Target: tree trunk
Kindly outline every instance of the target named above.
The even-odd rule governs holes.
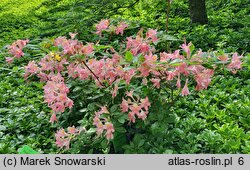
[[[189,0],[190,16],[192,22],[195,23],[202,24],[206,24],[208,23],[208,19],[207,15],[206,10],[205,0]]]

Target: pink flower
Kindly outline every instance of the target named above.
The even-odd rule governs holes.
[[[102,106],[100,111],[102,115],[102,113],[110,113],[107,108],[106,106]]]
[[[141,107],[139,106],[135,103],[129,107],[130,111],[128,115],[129,121],[135,123],[135,115],[137,115],[138,116],[141,110]]]
[[[96,31],[97,29],[96,34],[99,34],[101,37],[102,31],[107,29],[109,25],[109,20],[101,20],[96,26]]]
[[[40,78],[41,83],[42,82],[46,82],[48,79],[48,75],[45,73],[41,72],[37,74],[37,77]],[[27,78],[26,76],[25,78]]]
[[[72,55],[82,53],[80,52],[83,46],[82,43],[77,40],[71,39],[68,40],[66,37],[59,37],[55,39],[54,44],[56,46],[61,46],[63,49],[63,54],[65,54]]]
[[[72,33],[70,32],[69,34],[72,40],[73,38],[74,40],[75,36],[79,33]]]
[[[84,46],[82,50],[83,54],[87,55],[91,54],[94,50],[93,44],[90,43],[88,44],[85,46]]]
[[[15,45],[14,44],[19,48],[22,49],[26,46],[29,41],[28,39],[26,40],[18,40],[11,45]]]
[[[60,112],[64,112],[67,107],[71,108],[73,105],[73,101],[67,97],[67,93],[69,93],[69,88],[65,85],[64,80],[64,78],[58,73],[59,74],[55,75],[50,74],[49,77],[51,77],[50,79],[43,88],[44,88],[44,92],[45,102],[47,102],[49,107],[56,113]]]
[[[196,91],[197,90],[207,89],[207,88],[211,81],[211,76],[213,75],[214,71],[210,69],[205,69],[201,71],[195,75],[195,79],[197,83],[196,87]]]
[[[151,81],[153,84],[153,86],[159,89],[160,87],[160,81],[162,81],[158,78],[152,78]]]
[[[153,42],[156,42],[158,40],[157,35],[157,30],[149,29],[146,34],[146,38],[148,39],[151,38]]]
[[[28,73],[34,74],[38,72],[39,70],[40,72],[40,70],[35,62],[36,61],[30,61],[26,67],[25,65],[25,74],[30,74]]]
[[[189,75],[188,67],[186,63],[184,62],[182,63],[178,66],[177,66],[176,70],[180,73],[181,73],[187,76],[188,75]]]
[[[178,73],[178,77],[177,82],[176,84],[177,88],[181,88],[180,73],[179,75]]]
[[[123,35],[124,31],[124,29],[128,27],[128,25],[126,23],[122,22],[117,26],[117,27],[115,31],[116,34],[120,34]]]
[[[60,129],[55,135],[56,139],[56,143],[57,147],[63,148],[64,147],[67,149],[69,149],[70,141],[69,134],[65,132],[65,131],[64,129]]]
[[[131,53],[135,56],[136,56],[141,53],[145,55],[148,54],[150,54],[152,52],[152,48],[151,50],[149,43],[148,45],[148,42],[138,35],[137,35],[135,39],[134,39],[131,37],[127,37],[127,44],[126,48],[127,50],[130,49]]]
[[[141,103],[140,107],[145,109],[147,112],[150,105],[151,107],[151,102],[150,104],[148,97],[144,98],[146,99],[141,99]]]
[[[64,129],[60,129],[60,131],[59,129],[55,135],[56,138],[62,138],[66,136],[67,136],[67,134]]]
[[[142,110],[137,114],[138,118],[139,118],[143,120],[145,120],[147,116],[147,114],[148,112]]]
[[[13,55],[14,57],[19,59],[21,56],[24,56],[24,54],[22,50],[22,49],[15,47],[11,47],[9,51],[9,53]]]
[[[189,43],[187,46],[186,42],[180,46],[180,47],[186,52],[187,58],[190,58],[191,52],[190,48],[192,44],[193,43]]]
[[[65,104],[66,107],[71,108],[72,108],[74,104],[73,102],[74,101],[68,98],[67,99],[67,100]]]
[[[135,69],[131,69],[129,70],[125,72],[124,71],[124,76],[123,77],[127,85],[128,84],[129,84],[131,80],[135,74]]]
[[[139,53],[146,54],[150,51],[150,46],[145,42],[144,42],[140,44],[139,49],[140,49]]]
[[[79,65],[79,66],[76,67],[75,70],[72,70],[71,75],[73,72],[73,76],[76,77],[78,76],[81,80],[85,80],[89,78],[89,70],[86,68],[84,68]],[[72,69],[74,68],[73,66]],[[79,74],[76,74],[77,73]]]
[[[140,106],[136,103],[134,103],[134,104],[129,107],[129,108],[133,114],[137,114],[135,115],[139,114],[140,109],[141,111],[141,106]]]
[[[72,127],[68,127],[67,129],[70,134],[75,134],[79,132],[73,125]]]
[[[118,84],[116,83],[113,90],[112,94],[112,98],[116,97],[117,95],[118,88]]]
[[[190,93],[188,89],[187,83],[188,85],[188,79],[186,79],[186,82],[183,88],[181,93],[183,97],[184,96],[191,94]]]
[[[13,62],[14,58],[12,57],[6,57],[5,59],[8,64],[9,62],[9,64]]]
[[[127,96],[133,98],[133,92],[135,91],[131,90],[129,93],[127,90],[126,95]]]
[[[76,70],[78,69],[82,69],[81,68],[79,65],[78,67],[77,64],[73,62],[71,62],[67,67],[67,72],[69,76],[73,78],[76,78],[80,75],[76,72],[80,72]],[[80,68],[78,68],[79,66]]]
[[[221,55],[217,57],[220,61],[224,61],[225,62],[229,59],[227,55]]]
[[[146,80],[148,79],[144,78],[142,80],[142,84],[146,86],[148,81]]]
[[[54,45],[57,46],[61,45],[66,42],[67,42],[67,38],[63,36],[62,38],[61,36],[57,38],[54,40]]]
[[[108,140],[113,139],[113,134],[115,131],[112,123],[108,122],[106,122],[105,125],[106,133],[106,137]]]
[[[79,134],[80,130],[76,129],[73,125],[73,127],[68,127],[68,133],[63,129],[58,130],[55,135],[56,139],[56,143],[57,147],[63,148],[64,147],[66,148],[64,149],[69,149],[70,147],[70,142],[71,140],[74,136]]]
[[[104,131],[105,129],[106,131],[106,138],[109,140],[113,138],[113,132],[115,131],[112,123],[107,121],[108,119],[102,117],[100,120],[101,114],[105,113],[109,113],[106,107],[107,106],[103,106],[100,111],[96,112],[95,111],[95,116],[93,120],[93,123],[96,127],[96,132],[99,137]]]
[[[128,101],[123,98],[122,102],[120,106],[122,110],[122,112],[127,112],[129,107]]]
[[[129,112],[128,114],[129,122],[135,123],[135,113],[133,112]]]
[[[57,118],[55,113],[53,113],[51,117],[49,122],[51,122],[53,124],[55,121],[58,122]]]
[[[146,118],[148,113],[149,107],[151,104],[148,99],[148,97],[141,99],[138,97],[136,101],[132,95],[134,94],[126,94],[132,99],[128,99],[128,101],[123,98],[123,100],[120,106],[122,110],[122,112],[128,112],[128,115],[129,123],[133,122],[134,124],[135,122],[135,115],[137,115],[137,117],[143,120]]]
[[[122,57],[117,54],[113,54],[112,57],[112,62],[115,64],[119,63],[119,62],[121,58]]]
[[[165,62],[173,58],[172,55],[165,52],[161,52],[160,55],[160,60],[161,62]]]
[[[9,49],[8,53],[13,55],[13,58],[8,57],[6,58],[6,62],[11,63],[15,57],[16,58],[18,59],[22,56],[24,56],[23,49],[27,44],[30,41],[28,40],[18,40],[16,41],[11,45],[7,47]]]
[[[242,56],[238,56],[237,52],[236,54],[235,52],[232,57],[231,63],[230,63],[227,67],[233,71],[235,74],[237,69],[241,69],[241,65],[242,63],[240,59],[242,58]]]
[[[177,50],[173,53],[168,53],[164,52],[160,53],[160,61],[162,62],[166,61],[165,62],[170,60],[179,59],[184,59],[182,58],[184,57],[179,54],[179,50]]]
[[[141,74],[140,75],[140,76],[145,77],[149,76],[150,72],[150,67],[146,64],[148,63],[144,63],[138,68],[138,72],[139,70]]]
[[[105,129],[105,128],[102,122],[100,120],[96,126],[97,126],[97,135],[100,136],[103,132]]]
[[[176,74],[176,72],[174,71],[166,71],[166,74],[168,75],[167,78],[168,82],[169,81],[173,80]]]
[[[70,142],[70,138],[65,139],[61,138],[56,138],[56,143],[57,147],[63,148],[64,147],[67,149],[69,149]]]

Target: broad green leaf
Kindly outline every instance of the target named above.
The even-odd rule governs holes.
[[[180,66],[183,62],[183,61],[179,59],[176,59],[169,63],[170,66],[175,66],[173,67],[177,66]]]
[[[38,154],[38,152],[34,150],[30,147],[26,145],[24,146],[18,150],[19,154]]]
[[[133,54],[129,51],[127,51],[125,55],[125,60],[128,62],[132,62],[133,60]]]

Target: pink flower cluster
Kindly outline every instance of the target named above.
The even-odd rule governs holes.
[[[25,68],[25,74],[24,76],[26,80],[30,75],[38,74],[37,75],[41,81],[46,81],[50,80],[50,77],[52,77],[54,72],[62,72],[65,68],[64,64],[68,64],[66,57],[61,59],[61,58],[58,54],[55,54],[51,53],[42,58],[38,64],[38,65],[34,62],[36,61],[30,61],[26,67]],[[58,55],[58,57],[60,57],[60,60],[55,59],[55,55]],[[48,74],[51,72],[53,74]]]
[[[89,43],[85,45],[77,40],[72,39],[73,38],[75,37],[75,34],[70,33],[71,38],[70,40],[65,37],[59,37],[55,39],[54,44],[56,46],[61,46],[63,49],[63,55],[68,54],[66,55],[70,55],[81,54],[88,55],[92,53],[94,49],[93,46],[93,44]]]
[[[129,50],[130,48],[131,53],[135,56],[136,56],[141,53],[141,54],[145,55],[150,54],[155,50],[150,45],[151,42],[156,42],[158,40],[157,35],[157,31],[152,29],[149,29],[146,33],[146,38],[143,38],[141,34],[142,33],[138,33],[135,39],[132,37],[127,37],[127,44],[126,49]]]
[[[234,74],[236,73],[238,69],[241,69],[242,65],[241,67],[242,63],[241,60],[242,56],[238,56],[237,52],[236,54],[235,52],[232,57],[231,63],[227,66]]]
[[[127,92],[126,95],[128,97],[126,101],[123,97],[122,103],[120,105],[122,113],[123,112],[128,112],[128,115],[129,121],[135,123],[135,115],[140,119],[145,120],[148,114],[148,110],[151,105],[147,97],[143,99],[138,98],[140,97],[136,97],[133,95],[133,91],[129,91],[131,92]]]
[[[116,27],[115,32],[117,35],[119,34],[123,35],[124,33],[124,28],[125,30],[128,26],[126,23],[122,22],[120,23],[118,23],[120,24]]]
[[[64,129],[62,129],[58,130],[55,135],[56,139],[56,145],[61,148],[66,147],[64,148],[69,149],[70,145],[70,141],[76,136],[74,135],[78,135],[80,134],[82,130],[77,129],[73,126],[67,128],[67,132],[66,133]]]
[[[51,76],[51,80],[48,80],[46,84],[43,88],[44,88],[44,92],[45,102],[49,104],[48,105],[55,113],[64,112],[66,107],[71,108],[72,108],[73,104],[73,101],[67,97],[67,95],[69,92],[69,88],[65,85],[64,80],[64,79],[59,72],[57,75],[55,75]]]
[[[195,89],[199,91],[199,90],[206,89],[209,85],[211,81],[211,77],[213,76],[214,72],[214,70],[210,69],[206,69],[205,67],[201,66],[197,67],[197,68],[194,72],[193,70],[194,77],[196,81],[197,84]]]
[[[182,96],[186,96],[186,95],[190,94],[188,87],[188,77],[193,76],[197,83],[196,90],[206,89],[211,82],[211,78],[214,72],[212,69],[207,69],[201,65],[203,61],[201,57],[203,53],[200,51],[196,54],[191,57],[191,52],[190,48],[192,44],[190,42],[187,46],[186,43],[181,46],[186,53],[186,56],[180,54],[180,50],[177,50],[173,53],[168,53],[164,52],[160,53],[160,60],[157,55],[151,53],[147,54],[144,54],[144,60],[141,64],[137,69],[142,77],[147,77],[151,75],[150,81],[152,82],[154,87],[159,88],[161,87],[161,82],[171,81],[176,80],[176,87],[181,89],[181,77],[186,77],[185,85],[181,91]],[[189,59],[192,62],[196,62],[195,66],[185,61]],[[133,43],[137,44],[137,42],[133,40],[133,41],[127,43]],[[179,61],[176,64],[175,61]],[[133,47],[133,45],[128,45],[131,46]]]
[[[29,41],[30,40],[18,40],[16,41],[11,45],[7,47],[10,50],[8,51],[9,53],[10,54],[14,57],[8,57],[4,58],[6,59],[6,62],[11,63],[13,62],[14,58],[20,59],[19,58],[23,56],[24,56],[24,52],[22,51],[25,46],[26,46]]]
[[[115,83],[114,88],[112,92],[112,97],[116,97],[118,89],[118,85],[121,80],[125,80],[126,83],[129,84],[132,78],[135,74],[136,70],[132,68],[128,70],[125,70],[119,63],[122,57],[116,54],[115,54],[111,56],[113,57],[111,58],[104,58],[99,60],[95,59],[91,59],[86,62],[86,66],[84,63],[70,63],[67,68],[68,72],[68,76],[69,75],[73,78],[78,78],[82,80],[85,80],[90,78],[90,77],[94,80],[95,80],[96,85],[103,88],[103,84],[107,83],[111,86]]]
[[[113,138],[113,134],[115,131],[112,123],[108,121],[109,120],[102,115],[105,114],[109,114],[111,113],[107,110],[106,106],[102,106],[100,111],[96,112],[95,111],[95,116],[93,120],[93,124],[96,126],[97,130],[97,135],[100,136],[104,131],[104,130],[106,131],[105,135],[108,140],[114,139]]]
[[[102,20],[96,25],[96,29],[97,31],[95,33],[101,36],[102,36],[102,31],[106,30],[107,31],[113,29],[114,29],[115,34],[119,35],[117,34],[119,34],[123,35],[124,33],[124,31],[128,26],[129,25],[124,22],[120,22],[117,26],[109,25],[110,24],[110,20]]]
[[[97,29],[96,34],[97,34],[101,36],[102,35],[102,31],[108,29],[110,21],[111,20],[101,20],[96,26],[96,31]]]

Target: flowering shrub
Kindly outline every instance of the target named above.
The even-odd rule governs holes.
[[[170,90],[169,98],[165,104],[174,104],[174,91],[184,96],[189,95],[191,86],[195,84],[195,90],[199,91],[208,88],[214,72],[222,68],[230,70],[235,74],[241,67],[241,57],[236,53],[233,54],[232,58],[227,54],[207,53],[200,50],[196,52],[193,45],[185,43],[180,46],[181,49],[170,52],[159,51],[154,47],[161,38],[157,36],[157,30],[149,29],[144,37],[143,28],[134,36],[126,37],[125,43],[121,40],[119,50],[109,44],[101,45],[99,44],[104,37],[103,33],[108,32],[109,34],[124,35],[124,30],[128,28],[128,24],[121,22],[117,26],[111,25],[109,20],[102,20],[96,26],[96,34],[100,37],[99,41],[95,42],[84,43],[76,39],[77,33],[70,33],[70,39],[63,37],[58,37],[46,46],[48,53],[39,61],[30,61],[25,68],[25,79],[31,78],[35,74],[44,84],[44,100],[52,110],[51,123],[58,122],[58,116],[62,117],[61,115],[66,111],[73,110],[76,99],[70,98],[70,87],[67,85],[78,80],[87,82],[97,89],[103,90],[101,92],[105,99],[101,104],[93,104],[100,109],[88,109],[91,114],[92,123],[78,129],[73,126],[68,127],[68,132],[61,128],[56,134],[56,146],[61,147],[70,148],[70,141],[78,136],[82,133],[87,133],[90,128],[94,125],[98,137],[104,134],[108,141],[115,139],[116,125],[117,123],[120,128],[126,124],[130,125],[137,122],[137,118],[145,121],[150,113],[150,107],[156,104],[151,101],[152,91],[157,92],[159,96],[164,91]],[[9,53],[13,57],[6,57],[6,61],[9,63],[13,62],[14,58],[18,59],[26,54],[22,51],[29,40],[18,40],[8,47]],[[80,125],[75,122],[75,126]],[[82,89],[87,88],[83,86]]]

